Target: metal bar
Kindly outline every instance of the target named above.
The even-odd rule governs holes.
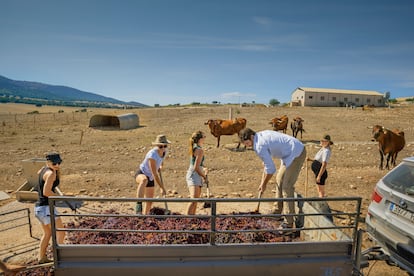
[[[29,224],[29,229],[30,237],[34,238],[33,235],[32,231],[32,227],[30,215],[30,209],[27,209],[27,216]]]
[[[257,229],[251,229],[245,230],[241,229],[231,230],[217,230],[214,224],[211,230],[146,230],[124,229],[104,228],[96,229],[74,228],[56,228],[56,231],[77,232],[101,232],[124,233],[153,233],[160,234],[164,233],[195,234],[209,234],[211,235],[215,233],[249,233],[272,232],[278,232],[295,231],[318,230],[344,229],[352,229],[354,226],[343,226],[321,227],[307,227],[297,228],[293,227],[279,230],[280,229],[269,229],[265,228]],[[214,245],[214,241],[210,240],[210,244]]]
[[[23,216],[7,220],[4,220],[0,222],[0,224],[8,224],[9,222],[16,221],[18,220],[27,218],[26,214],[25,216]]]
[[[356,216],[354,221],[354,225],[353,240],[357,241],[356,242],[353,246],[354,246],[353,251],[353,260],[357,254],[359,254],[360,253],[356,251],[359,250],[360,252],[360,247],[359,249],[357,248],[358,236],[358,226],[360,219],[361,208],[362,200],[360,197],[358,201],[357,200]]]
[[[0,213],[0,216],[6,215],[14,213],[21,211],[25,211],[29,209],[27,208],[21,208],[23,209],[19,209],[11,211]]]
[[[361,260],[362,254],[361,256],[362,240],[363,230],[359,229],[357,233],[357,238],[355,246],[355,255],[357,255],[353,258],[351,259],[355,260],[354,263],[354,268],[353,275],[362,275],[360,274],[361,266]]]
[[[48,198],[58,201],[59,200],[84,201],[95,201],[106,202],[104,201],[113,202],[130,202],[143,201],[159,202],[163,203],[164,201],[173,202],[201,202],[210,201],[219,203],[238,202],[257,202],[258,200],[262,202],[280,202],[278,201],[287,202],[291,201],[300,202],[316,202],[353,201],[360,202],[362,198],[358,197],[341,197],[317,198],[304,198],[300,197],[286,198],[260,198],[262,199],[254,198],[211,198],[207,200],[206,198],[141,198],[122,198],[100,197],[85,197],[61,196],[52,196]]]
[[[58,259],[58,252],[57,248],[58,246],[56,234],[58,230],[59,231],[61,230],[56,229],[55,216],[54,210],[56,201],[52,200],[49,200],[49,206],[51,223],[52,235],[52,240],[53,260],[55,267],[56,267]]]
[[[1,230],[2,231],[0,232],[5,231],[17,228],[18,227],[24,226],[28,224],[29,223],[24,223],[22,224],[14,225],[8,228],[5,228]]]
[[[15,225],[11,228],[9,228],[1,229],[0,232],[9,230],[14,228],[23,226],[27,224],[29,225],[29,233],[31,238],[34,238],[32,234],[32,226],[30,218],[30,212],[29,208],[23,208],[21,209],[15,210],[2,213],[1,212],[0,216],[12,215],[11,214],[19,212],[27,212],[27,216],[23,216],[25,215],[16,218],[7,220],[3,220],[0,224],[7,223],[14,221],[17,221],[23,219],[27,217],[29,222],[18,225]]]
[[[217,212],[217,208],[216,203],[214,200],[211,204],[211,226],[210,239],[210,243],[211,245],[215,245],[216,243],[216,226]]]

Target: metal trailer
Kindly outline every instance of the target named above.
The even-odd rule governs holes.
[[[56,231],[88,231],[107,232],[120,231],[139,232],[139,230],[56,228],[53,217],[54,202],[61,200],[77,200],[72,197],[50,197],[52,220],[52,235],[54,259],[54,271],[56,275],[166,275],[173,273],[180,275],[241,275],[330,275],[334,276],[347,275],[360,275],[361,259],[361,244],[362,232],[358,228],[361,204],[361,197],[313,198],[303,198],[298,195],[294,198],[282,199],[267,198],[255,199],[177,199],[173,198],[163,199],[150,199],[156,203],[180,204],[194,201],[211,203],[211,209],[207,215],[197,215],[193,217],[207,217],[211,222],[211,229],[198,231],[209,235],[209,243],[203,244],[56,244]],[[266,217],[279,216],[274,214],[247,213],[219,214],[220,206],[224,204],[253,204],[259,202],[294,201],[297,211],[295,230],[300,230],[300,239],[291,242],[251,243],[219,243],[216,236],[230,231],[216,229],[217,218],[235,216]],[[72,216],[75,220],[85,217],[100,217],[104,219],[112,216],[139,216],[127,211],[114,214],[103,214],[93,210],[86,211],[81,208],[78,212],[62,214],[65,220]],[[88,203],[93,201],[102,203],[121,204],[135,203],[138,198],[93,198],[83,197],[78,199]],[[341,206],[351,206],[356,209],[351,212],[332,211],[327,203],[337,202]],[[250,229],[242,231],[258,232],[274,231],[274,229]],[[146,230],[147,233],[169,232],[165,230]],[[167,217],[185,217],[189,216],[171,214]],[[182,234],[198,230],[183,230]],[[159,215],[160,220],[168,215]],[[144,201],[149,199],[138,199]]]

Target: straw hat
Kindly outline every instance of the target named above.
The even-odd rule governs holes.
[[[330,145],[333,145],[334,144],[332,140],[331,139],[330,135],[327,134],[325,135],[321,138],[321,141],[329,141]]]
[[[157,136],[154,142],[152,142],[152,145],[161,145],[170,144],[172,143],[168,140],[167,139],[165,135],[162,134]]]

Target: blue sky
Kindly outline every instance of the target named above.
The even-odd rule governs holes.
[[[186,104],[194,102],[209,103],[216,101],[227,103],[247,102],[268,103],[271,98],[287,103],[293,91],[299,86],[344,89],[374,90],[391,93],[391,98],[414,96],[414,0],[291,0],[287,1],[243,0],[75,0],[0,0],[0,74],[11,79],[33,81],[66,86],[126,101],[135,101],[150,105]]]

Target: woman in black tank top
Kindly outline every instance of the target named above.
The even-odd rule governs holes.
[[[60,165],[62,161],[59,154],[55,152],[51,152],[46,155],[46,165],[38,171],[39,177],[39,183],[38,192],[39,198],[35,205],[35,215],[42,227],[43,233],[42,237],[40,241],[38,262],[41,263],[52,262],[46,257],[46,252],[52,235],[48,197],[60,195],[57,191],[57,187],[60,183]],[[55,210],[55,224],[57,228],[64,228],[63,223],[57,212]],[[61,231],[57,231],[56,235],[58,244],[62,244],[65,237],[65,232]]]

